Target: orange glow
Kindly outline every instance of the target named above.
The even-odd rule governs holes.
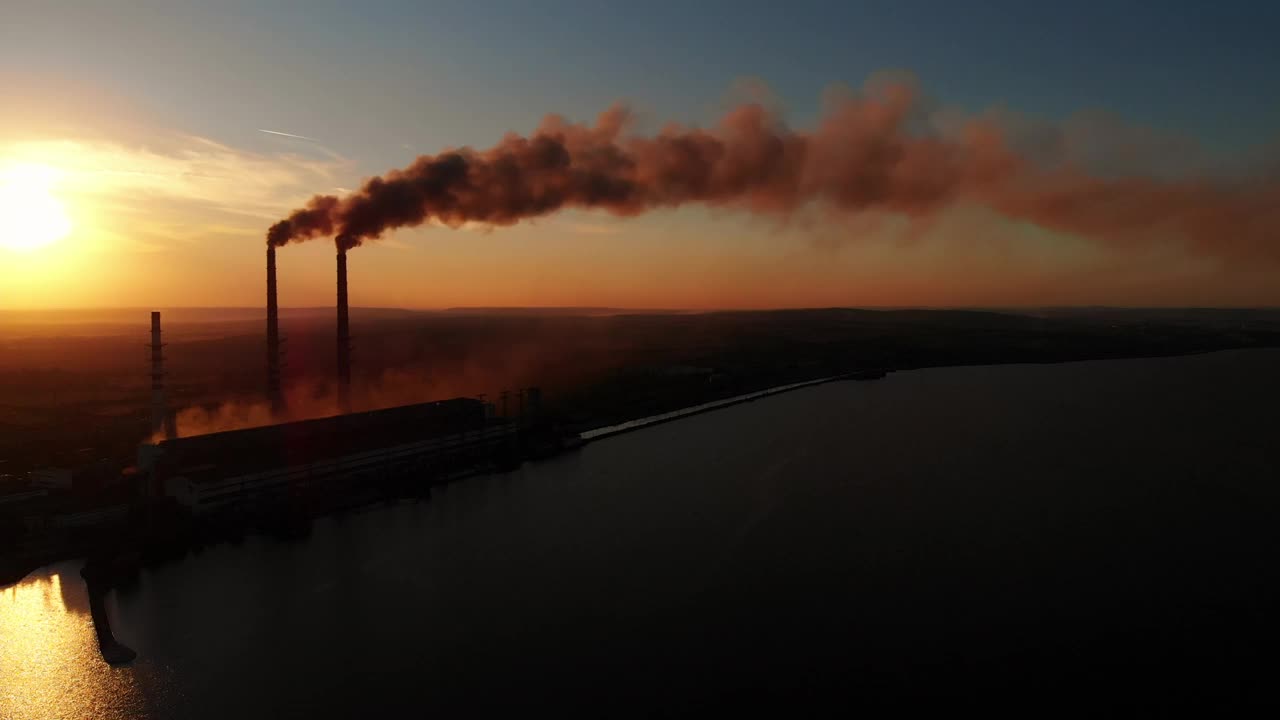
[[[88,608],[87,594],[82,581],[76,575],[76,563],[61,563],[34,573],[16,585],[0,590],[0,718],[131,717],[139,710],[142,699],[132,668],[112,668],[102,660]]]
[[[15,164],[0,169],[0,236],[0,247],[22,252],[37,250],[67,237],[71,230],[71,222],[62,203],[52,191],[61,173],[52,167],[34,164]]]
[[[429,226],[400,232],[351,253],[351,304],[364,307],[569,306],[702,309],[838,306],[1004,306],[1065,304],[1180,305],[1189,297],[1210,305],[1274,305],[1280,302],[1272,265],[1226,267],[1176,246],[1104,246],[1067,233],[1009,220],[990,210],[958,205],[921,224],[886,212],[834,217],[803,212],[783,224],[724,210],[685,208],[620,219],[603,212],[573,211],[503,228]],[[270,223],[316,189],[350,187],[362,172],[340,161],[248,152],[199,138],[175,136],[154,148],[87,140],[46,140],[0,143],[0,172],[31,181],[45,193],[9,215],[38,230],[38,250],[0,222],[0,309],[259,306],[263,294],[262,237]],[[330,306],[333,302],[333,250],[330,241],[292,245],[279,254],[282,307]]]

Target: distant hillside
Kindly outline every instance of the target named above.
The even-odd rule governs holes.
[[[442,312],[457,315],[512,315],[541,316],[594,317],[637,314],[642,315],[660,315],[687,314],[695,311],[672,309],[638,309],[599,307],[571,307],[455,307],[446,309]]]

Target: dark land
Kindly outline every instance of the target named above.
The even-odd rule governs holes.
[[[696,313],[586,309],[465,309],[430,311],[356,308],[352,313],[356,410],[483,394],[493,403],[514,402],[518,388],[541,387],[547,421],[564,435],[789,383],[864,370],[891,370],[956,365],[1047,362],[1186,354],[1227,349],[1280,346],[1280,310],[1214,309],[872,310],[830,309]],[[95,532],[83,528],[40,541],[41,552],[28,552],[33,526],[48,534],[49,517],[131,506],[138,483],[128,472],[140,443],[150,437],[148,311],[140,310],[0,312],[0,492],[11,498],[32,488],[28,473],[51,467],[78,470],[74,486],[29,499],[0,503],[0,539],[6,549],[0,580],[13,582],[39,561],[97,544]],[[183,433],[258,423],[265,390],[265,344],[261,309],[180,309],[164,311],[166,386],[171,408],[203,408],[203,412],[178,416]],[[291,406],[304,416],[331,415],[335,362],[332,308],[283,310],[281,327],[287,339],[284,378]]]

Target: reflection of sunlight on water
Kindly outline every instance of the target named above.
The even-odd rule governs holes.
[[[33,573],[16,586],[0,589],[0,718],[17,720],[21,718],[105,718],[136,717],[143,708],[134,668],[111,668],[101,659],[89,610],[87,594],[74,563],[62,563]]]

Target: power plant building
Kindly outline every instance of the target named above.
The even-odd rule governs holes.
[[[320,490],[327,484],[362,482],[401,473],[423,472],[456,462],[492,455],[515,438],[516,422],[488,417],[488,407],[478,399],[461,398],[168,440],[142,447],[139,469],[151,476],[156,491],[171,497],[197,515],[241,504],[255,504]]]
[[[159,313],[152,313],[153,438],[165,438],[139,447],[138,474],[147,480],[149,496],[167,495],[197,514],[324,493],[327,489],[408,474],[451,470],[494,460],[510,450],[526,417],[537,416],[541,395],[535,387],[521,392],[517,419],[513,420],[504,408],[502,418],[491,418],[493,407],[477,399],[461,398],[355,413],[351,412],[351,357],[346,250],[340,247],[337,256],[337,392],[340,415],[180,438],[165,401]],[[276,268],[276,246],[268,244],[266,262],[266,391],[274,416],[287,415],[282,387],[282,355]]]

